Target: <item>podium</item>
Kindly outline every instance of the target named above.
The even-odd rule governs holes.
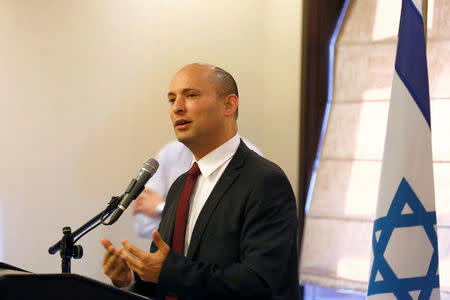
[[[4,300],[21,299],[44,299],[48,300],[59,299],[71,300],[90,299],[127,300],[148,300],[149,298],[144,297],[83,276],[74,274],[34,274],[24,270],[0,262],[0,299]]]

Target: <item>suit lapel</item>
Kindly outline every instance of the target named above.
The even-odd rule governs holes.
[[[192,259],[198,247],[206,227],[212,214],[226,191],[240,174],[238,170],[244,162],[250,150],[246,146],[241,140],[240,144],[235,154],[222,175],[219,179],[208,198],[199,215],[193,230],[187,254],[188,258]]]

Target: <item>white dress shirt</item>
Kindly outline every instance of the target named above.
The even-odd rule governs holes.
[[[237,133],[235,136],[202,158],[197,162],[201,172],[192,191],[189,203],[189,210],[186,228],[184,251],[184,255],[186,255],[194,227],[198,217],[211,192],[236,152],[240,142],[240,138]],[[193,160],[191,165],[193,164],[195,160]]]

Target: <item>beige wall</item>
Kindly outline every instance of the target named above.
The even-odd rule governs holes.
[[[50,1],[0,0],[0,154],[0,260],[36,272],[60,272],[60,257],[47,254],[48,247],[60,238],[62,226],[70,225],[74,230],[101,210],[112,195],[121,194],[147,157],[154,156],[161,145],[175,138],[169,123],[166,93],[170,76],[183,64],[199,61],[216,64],[230,71],[238,82],[241,97],[240,118],[240,133],[262,149],[265,155],[284,168],[296,192],[298,165],[301,0],[279,1],[274,0],[212,1],[154,0],[112,1],[108,0]],[[72,271],[101,280],[106,280],[101,269],[102,248],[99,242],[100,236],[107,236],[117,245],[123,236],[145,249],[149,242],[136,237],[133,227],[133,220],[129,209],[114,226],[97,228],[81,240],[86,256],[80,261],[72,260]]]

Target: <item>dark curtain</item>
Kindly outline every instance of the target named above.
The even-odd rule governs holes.
[[[303,7],[302,46],[301,73],[301,104],[300,108],[301,126],[300,130],[299,187],[298,195],[299,199],[299,217],[300,221],[299,232],[299,248],[301,250],[304,221],[306,198],[319,142],[323,119],[327,101],[329,43],[336,26],[337,21],[344,4],[346,0],[304,0]]]

